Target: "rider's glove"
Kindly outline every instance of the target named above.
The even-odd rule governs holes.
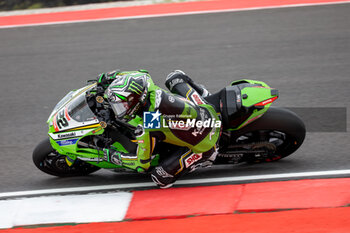
[[[110,85],[111,82],[115,79],[116,75],[121,71],[117,70],[114,70],[116,71],[112,71],[107,73],[103,73],[99,75],[97,79],[97,83],[101,85],[105,88]]]

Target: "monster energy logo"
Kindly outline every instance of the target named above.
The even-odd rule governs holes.
[[[130,86],[129,84],[128,90],[132,91],[138,94],[141,94],[142,92],[142,85],[137,83],[138,82],[132,81],[131,80]]]

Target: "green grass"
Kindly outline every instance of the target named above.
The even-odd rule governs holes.
[[[43,8],[44,7],[42,3],[36,3],[31,5],[26,9],[36,9]]]

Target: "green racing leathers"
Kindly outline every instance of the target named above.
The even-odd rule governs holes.
[[[123,166],[127,168],[141,172],[147,171],[150,167],[152,156],[156,143],[163,141],[163,142],[178,146],[178,149],[167,155],[160,155],[164,158],[160,164],[153,170],[151,175],[154,182],[161,187],[167,187],[172,185],[179,176],[190,170],[194,170],[199,165],[208,165],[215,160],[217,152],[216,144],[219,138],[221,127],[221,122],[218,115],[212,106],[206,103],[202,96],[185,81],[189,78],[182,72],[175,72],[171,73],[170,81],[178,82],[171,85],[171,91],[178,93],[186,93],[186,95],[181,96],[166,91],[154,84],[148,72],[144,71],[115,72],[110,78],[115,80],[109,85],[111,86],[119,82],[118,80],[123,78],[127,89],[130,84],[127,80],[134,80],[142,79],[147,82],[147,97],[142,106],[134,113],[140,117],[132,116],[134,123],[138,124],[142,132],[137,136],[136,141],[138,146],[135,154],[123,153],[112,149],[106,157],[112,162]]]

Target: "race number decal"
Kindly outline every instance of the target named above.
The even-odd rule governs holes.
[[[68,121],[65,116],[65,111],[64,109],[60,111],[56,116],[56,123],[58,128],[61,129],[65,127],[68,127],[69,124]]]

